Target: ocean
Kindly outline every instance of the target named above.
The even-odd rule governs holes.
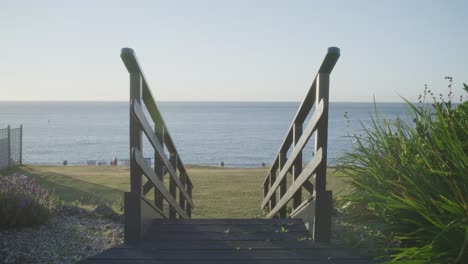
[[[211,165],[218,165],[222,162],[229,167],[257,167],[272,162],[299,106],[299,102],[159,102],[158,105],[184,164]],[[100,162],[110,162],[115,156],[120,160],[129,159],[129,107],[127,102],[0,102],[0,128],[23,125],[23,164],[61,164],[65,159],[70,164],[85,164],[89,160]],[[349,136],[360,131],[361,123],[367,125],[374,110],[374,103],[332,103],[329,109],[329,129],[328,162],[331,166],[336,163],[336,159],[350,148],[351,140]],[[376,103],[379,114],[388,118],[406,115],[404,103]],[[311,157],[312,142],[303,153],[305,157]],[[144,152],[145,157],[154,157],[149,147],[145,147]],[[349,114],[349,119],[345,118],[345,112]]]

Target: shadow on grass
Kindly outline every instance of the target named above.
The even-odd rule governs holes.
[[[123,191],[121,190],[112,188],[89,182],[80,180],[63,174],[48,172],[44,172],[36,170],[27,166],[21,166],[4,171],[3,172],[4,175],[13,174],[13,173],[24,174],[31,177],[42,186],[52,192],[54,196],[64,201],[71,202],[77,201],[83,204],[93,204],[106,203],[110,205],[121,202],[123,199]]]

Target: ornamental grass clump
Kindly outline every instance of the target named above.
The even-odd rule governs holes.
[[[51,198],[48,191],[36,184],[25,176],[21,176],[13,175],[14,176],[0,177],[0,228],[4,229],[38,225],[44,223],[49,218],[50,214]]]
[[[419,105],[407,102],[412,121],[407,121],[397,118],[393,120],[380,119],[377,113],[369,126],[363,126],[363,135],[353,135],[352,150],[342,157],[340,167],[350,179],[352,190],[346,198],[358,208],[364,208],[359,214],[367,219],[371,216],[382,225],[382,230],[399,242],[397,246],[387,249],[391,262],[414,263],[468,263],[468,103],[461,98],[458,105],[453,104],[451,91],[447,100],[437,98],[426,88],[424,95],[420,97]],[[464,88],[468,93],[468,85]],[[449,76],[450,88],[452,81]],[[426,101],[427,97],[431,102]]]

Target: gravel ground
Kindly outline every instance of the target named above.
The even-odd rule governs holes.
[[[18,230],[0,230],[0,263],[75,263],[88,257],[94,255],[114,246],[119,245],[123,243],[123,225],[117,221],[103,218],[96,217],[84,211],[74,210],[72,216],[68,213],[56,213],[46,224],[32,228],[25,228]]]

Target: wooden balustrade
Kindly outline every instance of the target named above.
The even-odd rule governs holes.
[[[309,223],[315,241],[329,241],[331,230],[331,191],[326,190],[327,143],[328,125],[329,83],[329,77],[340,55],[340,49],[331,46],[328,51],[316,76],[306,96],[294,118],[292,123],[264,181],[263,186],[264,198],[260,207],[266,210],[268,218],[279,217],[287,217],[286,212],[291,209],[290,217],[302,217],[306,223]],[[315,132],[315,141],[312,159],[303,168],[303,149]],[[309,197],[303,199],[302,189],[310,193]],[[304,123],[315,105],[315,109],[306,125]],[[288,175],[292,175],[291,181],[287,180]],[[287,182],[291,182],[288,189]],[[290,150],[290,156],[286,155]],[[288,205],[292,201],[292,205]]]
[[[190,218],[194,204],[192,200],[192,191],[193,185],[188,175],[151,92],[133,49],[124,48],[121,53],[121,57],[130,75],[130,192],[126,192],[124,198],[125,229],[124,238],[126,243],[132,243],[139,242],[153,219],[158,218]],[[147,138],[154,152],[154,169],[148,164],[143,156],[143,135]],[[154,188],[154,200],[150,200],[144,197]],[[167,174],[169,181],[169,190],[164,184],[164,178]],[[144,106],[150,118],[145,117]],[[168,206],[167,211],[163,206],[167,201]],[[165,148],[169,153],[169,158],[166,153]],[[145,177],[147,181],[143,184]]]

